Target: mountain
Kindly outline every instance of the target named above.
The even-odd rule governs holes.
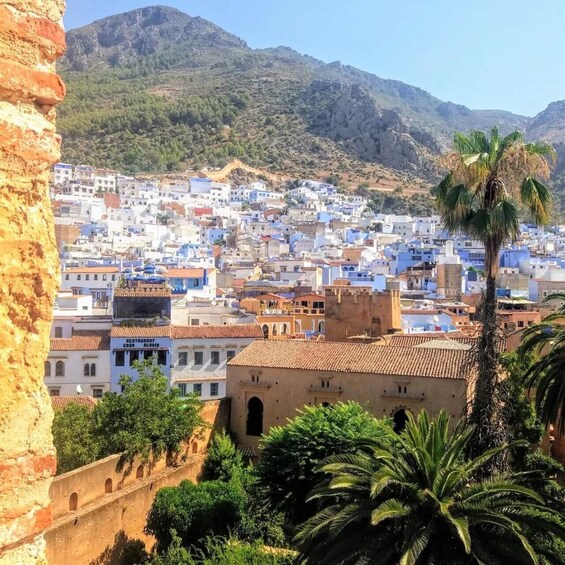
[[[60,110],[59,127],[63,136],[63,159],[75,162],[84,161],[132,172],[177,170],[189,166],[221,166],[233,157],[274,172],[284,171],[294,177],[339,175],[343,183],[367,182],[374,185],[409,186],[437,179],[437,155],[448,148],[454,132],[488,128],[497,123],[503,132],[519,129],[538,138],[560,143],[565,141],[565,102],[555,102],[533,119],[499,110],[474,110],[438,99],[421,89],[395,80],[387,80],[336,61],[328,64],[285,47],[251,50],[244,41],[203,18],[189,16],[173,8],[153,6],[106,18],[67,33],[68,52],[59,65],[69,93]]]

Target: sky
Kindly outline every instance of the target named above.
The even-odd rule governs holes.
[[[67,0],[66,29],[76,28],[107,16],[160,3],[175,7],[190,15],[203,17],[245,40],[252,49],[284,45],[327,62],[339,61],[388,79],[396,79],[424,89],[442,100],[464,105],[474,109],[501,109],[528,116],[536,115],[551,102],[565,98],[565,0],[477,0],[464,1],[448,0],[158,0],[147,2],[143,0]]]

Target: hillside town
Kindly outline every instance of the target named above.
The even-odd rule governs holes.
[[[69,0],[15,0],[0,4],[0,273],[0,565],[563,565],[565,556],[565,102],[555,69],[563,68],[562,33],[565,12],[555,2],[535,8],[535,18],[480,0],[467,7],[462,21],[460,7],[367,2],[355,8],[318,0],[295,6],[291,2],[191,3],[189,15],[180,0],[161,6]],[[515,39],[533,35],[543,37],[543,66],[536,45]]]
[[[259,179],[242,186],[213,181],[203,173],[175,181],[139,180],[85,165],[55,164],[50,186],[61,269],[61,285],[55,306],[49,355],[45,365],[45,383],[52,396],[88,395],[100,399],[106,391],[120,392],[120,375],[135,376],[134,361],[155,356],[170,384],[184,396],[194,392],[206,401],[231,396],[233,426],[239,444],[257,452],[257,437],[304,405],[350,400],[368,402],[374,414],[395,417],[401,426],[407,411],[447,409],[456,419],[472,397],[465,353],[475,346],[481,329],[476,312],[485,284],[485,250],[482,244],[462,234],[448,234],[437,215],[418,217],[373,213],[365,198],[316,180],[296,180],[291,187],[275,190]],[[526,223],[520,225],[520,238],[502,249],[497,284],[498,312],[506,350],[515,350],[525,329],[539,322],[552,306],[543,302],[551,293],[565,292],[565,226],[539,227]],[[266,367],[277,367],[282,380],[277,386],[258,377]],[[354,371],[346,360],[350,356],[366,360]],[[324,373],[322,358],[341,360]],[[305,370],[313,371],[311,381],[298,387]],[[299,357],[301,366],[285,364]]]

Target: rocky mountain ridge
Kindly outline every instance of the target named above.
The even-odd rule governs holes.
[[[69,96],[61,112],[64,157],[74,159],[87,154],[104,164],[127,166],[128,158],[118,156],[111,164],[104,155],[112,148],[119,153],[126,132],[104,130],[103,112],[119,113],[125,101],[146,109],[146,127],[138,128],[140,151],[154,151],[166,157],[153,159],[158,166],[170,168],[207,160],[221,162],[236,157],[273,171],[287,169],[298,174],[332,172],[377,178],[388,174],[401,178],[435,178],[437,155],[448,148],[454,131],[488,128],[497,123],[503,132],[519,128],[537,139],[546,139],[560,145],[565,139],[565,101],[555,102],[533,119],[498,110],[471,110],[455,103],[442,101],[418,87],[380,77],[338,62],[327,64],[286,47],[252,50],[244,41],[212,23],[168,7],[154,6],[109,17],[67,33],[68,50],[60,68],[69,86]],[[223,126],[202,127],[202,134],[184,144],[207,143],[207,151],[168,149],[168,136],[186,124],[173,120],[168,107],[188,98],[195,104],[209,104],[214,97],[237,95],[246,101],[244,107],[229,109],[229,119],[222,118]],[[152,168],[143,161],[130,158],[134,165],[130,170]],[[181,131],[183,136],[193,136],[193,131]],[[165,137],[157,146],[153,139]]]

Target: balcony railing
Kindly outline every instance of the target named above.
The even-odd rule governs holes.
[[[341,386],[331,386],[311,385],[308,389],[309,392],[324,393],[328,393],[341,394],[344,392]]]
[[[419,394],[421,395],[416,394],[399,392],[385,392],[381,394],[382,397],[391,398],[422,401],[426,399],[425,393]]]
[[[245,380],[240,380],[240,385],[244,387],[255,388],[267,389],[271,387],[272,386],[270,382],[259,381]]]

